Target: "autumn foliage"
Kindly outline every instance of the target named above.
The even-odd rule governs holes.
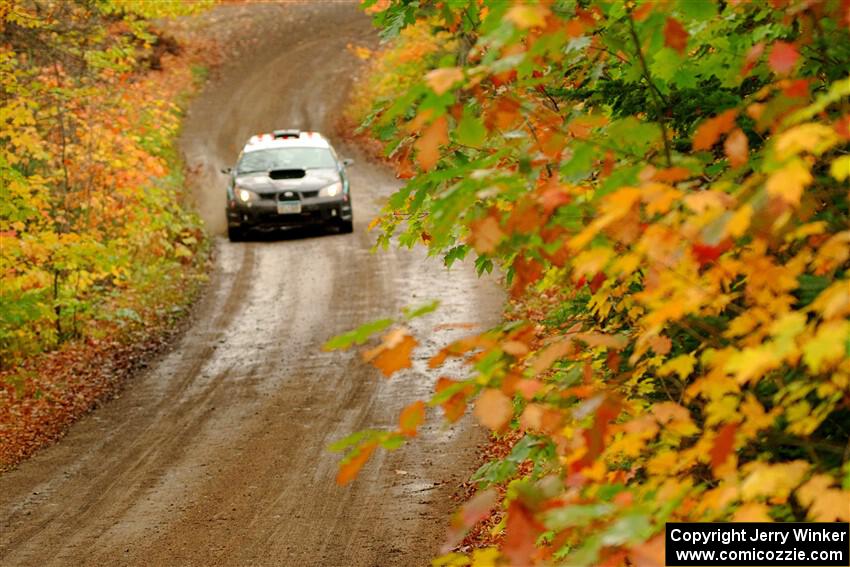
[[[189,287],[184,268],[194,262],[203,240],[199,218],[188,211],[182,198],[182,171],[173,146],[180,121],[179,100],[196,81],[188,64],[163,71],[163,59],[170,61],[179,48],[174,40],[155,33],[146,18],[184,13],[202,6],[144,2],[54,2],[0,0],[0,279],[0,367],[10,368],[30,354],[50,350],[68,340],[103,337],[147,319],[145,310],[159,307],[149,300],[165,288]]]
[[[0,433],[0,469],[11,466],[63,433],[73,421],[113,392],[125,376],[140,367],[148,354],[163,347],[168,331],[200,289],[206,264],[206,241],[199,218],[187,207],[182,166],[175,149],[183,103],[202,75],[197,57],[181,56],[179,43],[154,29],[149,19],[183,14],[204,7],[204,2],[189,4],[139,1],[63,2],[0,0]]]
[[[449,264],[474,254],[478,271],[502,270],[512,298],[505,324],[446,346],[429,364],[438,373],[448,358],[465,362],[466,375],[443,375],[428,405],[442,408],[448,421],[455,421],[468,409],[496,435],[519,434],[510,455],[485,464],[473,477],[482,491],[457,513],[451,542],[498,507],[504,518],[495,528],[498,545],[469,555],[449,553],[435,564],[663,565],[663,528],[666,521],[750,520],[761,521],[850,520],[850,154],[850,4],[842,0],[747,2],[676,1],[656,2],[406,2],[397,0],[365,3],[388,36],[410,25],[450,35],[404,92],[376,98],[365,123],[409,182],[390,199],[377,225],[381,244],[425,245]],[[367,355],[386,373],[402,368],[416,342],[401,328],[406,317],[356,331],[328,346],[344,348],[381,332],[385,339]],[[411,435],[421,404],[405,409],[398,431],[363,431],[336,445],[352,451],[343,461],[340,481],[347,482],[378,445],[394,449]]]

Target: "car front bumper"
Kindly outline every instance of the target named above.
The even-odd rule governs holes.
[[[229,202],[227,210],[227,220],[230,227],[266,229],[297,227],[314,225],[331,224],[341,221],[352,221],[351,201],[340,199],[317,199],[313,202],[307,201],[301,201],[301,213],[295,214],[278,214],[277,203],[273,201],[265,202],[261,201],[248,204]]]

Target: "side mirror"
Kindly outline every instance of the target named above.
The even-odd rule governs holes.
[[[342,161],[342,163],[344,167],[348,167],[354,164],[354,159],[350,158],[344,158]]]
[[[230,174],[232,171],[233,170],[229,167],[225,168],[222,168],[220,171],[221,173],[226,174]]]

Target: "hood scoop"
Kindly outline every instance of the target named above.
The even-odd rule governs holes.
[[[300,179],[306,176],[306,172],[304,169],[279,169],[270,171],[268,175],[272,180],[291,179]]]

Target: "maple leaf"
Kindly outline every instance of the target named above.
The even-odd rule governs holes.
[[[416,436],[418,426],[425,420],[425,403],[422,401],[417,401],[404,408],[400,414],[399,419],[399,425],[401,433],[406,436],[411,437]]]
[[[799,205],[803,192],[804,188],[812,182],[813,178],[807,167],[801,159],[794,159],[771,175],[766,182],[766,189],[768,194],[773,197],[776,197],[789,204],[795,206]]]
[[[521,29],[526,29],[534,27],[541,27],[545,25],[546,18],[550,12],[548,8],[542,5],[536,5],[521,3],[515,5],[506,13],[505,18],[516,26]]]
[[[518,500],[513,500],[508,507],[504,538],[501,549],[505,556],[509,558],[512,564],[516,566],[527,566],[533,563],[532,558],[536,550],[535,542],[537,538],[545,529],[533,516],[531,512]]]
[[[512,296],[519,297],[525,290],[530,285],[539,280],[543,272],[543,266],[535,259],[526,257],[525,255],[520,254],[515,259],[513,263],[514,275],[514,281],[511,290]]]
[[[336,479],[337,484],[342,486],[351,482],[369,459],[371,455],[377,446],[375,442],[362,445],[351,452],[340,465]]]
[[[730,162],[733,167],[740,167],[748,162],[748,138],[740,128],[737,128],[728,135],[724,144],[724,150]]]
[[[796,490],[795,494],[799,502],[808,509],[808,517],[813,521],[817,522],[850,521],[850,493],[833,487],[833,478],[825,474],[816,474]]]
[[[439,148],[448,142],[448,133],[447,135],[448,124],[445,117],[441,116],[429,125],[413,145],[417,151],[416,157],[422,169],[427,171],[433,168],[439,160],[440,154]]]
[[[454,515],[451,522],[446,541],[443,546],[442,552],[447,553],[457,546],[462,540],[467,531],[481,520],[489,516],[498,502],[499,495],[497,489],[491,488],[477,493],[460,508]]]
[[[405,327],[397,327],[384,336],[380,345],[363,353],[363,358],[366,362],[370,362],[382,372],[388,378],[395,372],[404,368],[410,368],[412,364],[410,357],[412,350],[419,343],[409,333]]]
[[[764,51],[765,45],[763,42],[757,42],[747,53],[741,71],[741,75],[744,76],[748,75],[758,60],[762,55]]]
[[[734,448],[735,438],[735,434],[737,430],[737,424],[733,423],[729,423],[720,428],[715,438],[710,452],[711,464],[715,477],[720,477],[722,470],[727,469],[724,466],[732,453]]]
[[[427,83],[436,94],[440,95],[445,93],[455,84],[463,80],[463,71],[457,67],[448,67],[435,69],[427,73],[425,79]]]
[[[798,50],[793,44],[783,41],[776,41],[773,45],[770,53],[768,57],[768,64],[773,71],[781,75],[787,75],[793,70],[800,56]]]
[[[730,131],[734,126],[738,111],[734,109],[730,109],[717,116],[707,120],[700,124],[695,133],[693,140],[693,150],[696,151],[710,149],[718,140],[722,135]]]
[[[665,46],[669,47],[677,51],[681,54],[685,53],[687,45],[688,33],[679,21],[672,17],[668,17],[664,27],[664,38]]]
[[[470,242],[475,249],[480,254],[491,254],[495,252],[499,243],[505,236],[500,227],[497,219],[492,216],[488,216],[484,218],[470,223]]]
[[[802,479],[810,467],[810,463],[800,460],[790,462],[773,464],[754,462],[747,465],[748,473],[741,486],[741,494],[744,500],[751,500],[763,496],[769,497],[774,502],[784,502],[791,491],[799,485]]]
[[[499,390],[490,388],[485,390],[476,401],[475,405],[474,414],[483,425],[494,431],[501,431],[509,422],[513,414],[513,405],[511,399]]]
[[[464,415],[466,408],[468,396],[472,394],[472,386],[467,384],[461,385],[463,383],[444,377],[440,377],[435,386],[435,392],[438,394],[449,388],[455,389],[454,393],[443,401],[440,405],[443,409],[446,420],[452,423],[457,421]]]

